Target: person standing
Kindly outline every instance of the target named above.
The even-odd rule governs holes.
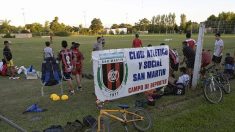
[[[50,46],[50,42],[48,41],[46,41],[45,44],[46,47],[45,47],[43,51],[44,51],[44,59],[51,58],[49,57],[54,57],[52,48]]]
[[[142,47],[143,45],[142,46],[142,41],[143,40],[139,39],[139,34],[137,34],[136,33],[135,38],[132,43],[132,47],[135,48]]]
[[[187,42],[187,46],[188,46],[194,50],[195,52],[196,48],[196,41],[195,40],[191,38],[191,33],[187,32],[189,33],[186,33],[186,40],[185,41]]]
[[[102,34],[101,41],[103,47],[104,49],[105,43],[105,39],[103,35]]]
[[[180,63],[181,65],[185,62],[186,64],[187,72],[191,79],[190,82],[191,80],[192,82],[193,68],[194,70],[195,56],[195,51],[191,48],[188,46],[187,45],[187,41],[183,41],[182,43],[183,47],[183,49],[182,49],[184,57],[182,62]],[[190,83],[191,86],[191,82]]]
[[[49,36],[50,38],[50,42],[52,45],[53,41],[53,33],[48,34],[51,36]]]
[[[71,50],[66,48],[68,47],[67,41],[63,40],[61,44],[62,48],[63,49],[59,52],[58,59],[58,60],[62,62],[62,66],[63,74],[65,81],[67,81],[68,86],[70,94],[75,94],[75,92],[72,85],[72,79],[71,74],[73,67],[72,63],[73,55]]]
[[[77,90],[83,90],[80,88],[82,88],[81,84],[82,74],[83,63],[84,57],[82,53],[80,52],[79,48],[80,44],[75,42],[74,43],[72,47],[72,52],[74,57],[73,58],[73,70],[72,72],[74,76],[75,74],[77,84],[78,86],[77,85]]]
[[[17,79],[19,78],[15,77],[15,68],[14,66],[12,53],[10,47],[11,41],[4,41],[4,46],[5,46],[3,50],[3,55],[5,62],[6,60],[7,65],[7,69],[9,69],[9,75],[10,75],[9,79]]]
[[[103,47],[101,37],[97,37],[97,41],[93,46],[93,51],[99,51],[103,49]]]
[[[222,58],[222,54],[224,46],[224,43],[222,39],[221,40],[221,36],[220,33],[216,33],[215,36],[215,42],[214,53],[212,59],[213,62],[217,67],[218,68],[220,69],[220,65]]]

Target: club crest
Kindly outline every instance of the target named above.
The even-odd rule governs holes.
[[[122,52],[117,52],[113,53],[108,53],[100,54],[99,57],[99,64],[97,72],[97,79],[99,87],[103,91],[103,93],[108,95],[105,96],[113,96],[118,95],[118,91],[125,85],[126,85],[128,73],[128,67],[126,61],[126,60],[124,57],[124,53]]]

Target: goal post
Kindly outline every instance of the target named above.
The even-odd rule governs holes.
[[[196,51],[196,53],[194,67],[193,73],[192,84],[192,88],[195,89],[196,89],[198,82],[199,77],[200,79],[200,74],[201,64],[202,54],[203,42],[205,29],[205,25],[204,23],[200,23],[199,32],[197,44]]]

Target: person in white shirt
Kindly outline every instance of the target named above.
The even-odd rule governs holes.
[[[215,42],[214,53],[212,59],[212,60],[217,67],[219,67],[222,59],[222,54],[224,46],[224,43],[220,36],[221,36],[220,33],[216,33],[215,36]]]
[[[178,80],[177,80],[176,84],[183,84],[184,88],[185,87],[189,84],[190,78],[188,74],[187,75],[187,71],[185,67],[181,67],[180,69],[181,75],[180,75]]]
[[[54,56],[53,53],[53,51],[51,47],[50,46],[50,42],[46,41],[45,44],[46,46],[43,51],[44,51],[44,59],[49,58]]]
[[[103,49],[103,45],[102,42],[101,37],[97,37],[97,41],[93,46],[93,51],[99,51]]]

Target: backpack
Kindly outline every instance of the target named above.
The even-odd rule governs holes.
[[[184,95],[185,93],[185,87],[182,83],[178,83],[177,83],[175,88],[174,86],[173,93],[176,95]]]
[[[53,58],[49,58],[45,60],[42,64],[42,75],[41,79],[43,84],[46,86],[51,86],[59,84],[61,81],[62,76],[60,70],[58,62]]]
[[[64,132],[83,132],[83,128],[84,126],[81,121],[77,120],[73,121],[75,122],[66,122],[68,123],[64,126],[63,130],[64,128]]]
[[[60,125],[54,125],[50,126],[50,127],[45,129],[45,130],[42,131],[45,132],[64,132],[62,126]]]
[[[164,91],[164,95],[173,95],[171,94],[176,95],[184,95],[185,93],[185,87],[182,83],[178,83],[174,85],[173,85],[169,83],[168,84],[165,89]]]
[[[93,116],[89,115],[84,117],[83,118],[83,124],[88,127],[92,127],[93,125],[96,121],[96,120]]]

